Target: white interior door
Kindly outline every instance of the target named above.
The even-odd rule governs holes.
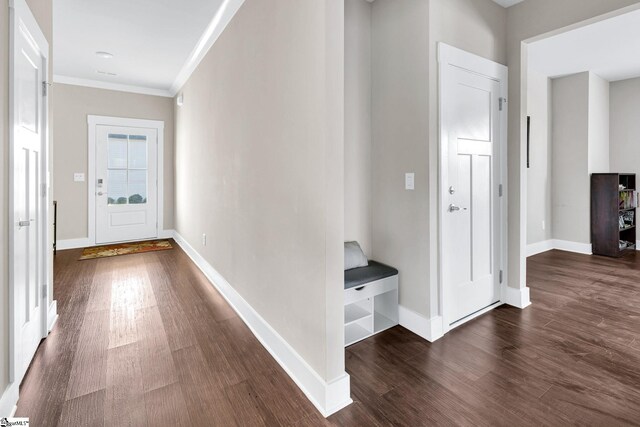
[[[12,380],[20,380],[26,371],[41,340],[46,334],[44,328],[45,291],[46,211],[46,155],[47,129],[45,100],[43,83],[46,79],[48,55],[48,45],[24,2],[15,6],[12,22],[12,92],[11,185],[11,249],[12,263],[11,267],[12,311],[12,342],[14,349]]]
[[[95,186],[96,244],[157,238],[158,234],[157,214],[158,216],[157,166],[158,158],[157,129],[122,127],[100,125],[96,126],[96,157]]]
[[[442,128],[443,172],[442,211],[443,285],[445,293],[445,320],[452,325],[500,301],[501,257],[500,221],[501,211],[499,202],[502,125],[501,98],[503,88],[499,76],[482,74],[486,67],[475,67],[478,57],[457,51],[462,57],[460,63],[449,63],[443,65],[442,106]],[[469,56],[469,61],[464,62],[465,54]]]

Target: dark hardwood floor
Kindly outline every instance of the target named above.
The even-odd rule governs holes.
[[[353,404],[325,421],[176,244],[174,250],[77,262],[79,250],[58,252],[55,267],[55,293],[61,318],[47,340],[42,343],[21,388],[17,416],[29,416],[33,426],[110,425],[324,425],[357,426],[396,425],[640,425],[640,255],[611,259],[551,251],[528,259],[528,277],[533,305],[524,311],[504,306],[461,326],[433,344],[427,342],[399,326],[346,349],[346,367],[351,376]]]

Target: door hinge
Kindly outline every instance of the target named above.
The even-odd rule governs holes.
[[[499,197],[502,197],[503,195],[503,186],[501,183],[499,186]]]
[[[504,103],[505,105],[507,102],[507,98],[501,97],[499,99],[499,111],[503,111],[504,107]]]
[[[48,287],[45,283],[42,287],[42,294],[43,298],[46,298],[48,295]]]
[[[48,81],[43,81],[42,84],[42,88],[43,96],[48,96],[48,89],[50,85],[51,87],[51,83],[47,82]]]
[[[41,197],[43,197],[43,198],[47,196],[47,187],[46,183],[42,183],[41,186]]]
[[[500,270],[499,275],[499,283],[502,284],[503,280],[503,270]]]

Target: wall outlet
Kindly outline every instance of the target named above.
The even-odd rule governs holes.
[[[83,173],[74,173],[74,182],[84,182],[85,180],[85,174]]]
[[[542,222],[542,230],[545,230],[546,228],[546,224],[544,220]]]
[[[414,190],[415,188],[415,174],[413,173],[406,173],[405,176],[405,189],[408,190]]]
[[[206,234],[202,234],[202,245],[205,246],[206,246],[207,242],[207,238]]]

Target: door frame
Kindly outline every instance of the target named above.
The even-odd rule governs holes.
[[[9,384],[19,384],[23,378],[17,378],[16,361],[18,357],[16,341],[18,333],[15,317],[16,302],[15,263],[15,228],[18,220],[15,216],[15,156],[16,126],[18,103],[16,95],[18,91],[18,81],[16,77],[16,52],[15,45],[21,28],[27,32],[31,42],[41,54],[43,59],[42,74],[42,90],[48,87],[49,55],[49,45],[27,4],[24,0],[9,0],[10,24],[9,65],[9,213],[9,345]],[[41,305],[40,337],[45,338],[49,331],[49,308],[48,299],[52,283],[48,283],[49,275],[49,267],[52,260],[52,244],[48,228],[50,179],[49,170],[49,133],[48,98],[45,91],[40,111],[41,119],[40,174],[39,191],[40,215],[38,227],[42,231],[39,240],[42,261],[38,273],[42,288],[40,291]]]
[[[508,192],[507,183],[507,140],[508,110],[506,106],[508,90],[508,68],[503,65],[444,43],[438,42],[439,83],[439,169],[438,230],[439,272],[438,289],[443,334],[505,303],[507,294],[508,273],[507,266],[508,242],[507,238],[508,234],[507,216],[508,210],[507,196]],[[449,82],[450,75],[447,70],[449,65],[471,71],[499,82],[500,86],[500,98],[504,98],[504,106],[499,116],[500,122],[500,146],[495,155],[499,158],[497,164],[500,181],[494,188],[499,201],[499,210],[494,214],[500,216],[496,219],[500,225],[495,249],[502,274],[502,280],[500,284],[500,297],[499,301],[451,325],[448,318],[449,304],[448,293],[445,288],[445,255],[443,250],[444,220],[443,214],[447,191],[444,178],[448,172],[448,164],[446,160],[448,139],[444,114],[444,100],[445,88]],[[502,196],[497,195],[498,191],[498,185],[502,185]]]
[[[88,207],[88,242],[90,246],[96,246],[96,151],[97,139],[96,127],[100,125],[109,126],[152,129],[157,130],[157,231],[156,238],[163,238],[164,222],[163,215],[164,201],[164,121],[155,120],[127,118],[93,115],[87,115],[88,133],[88,168],[87,175]]]

